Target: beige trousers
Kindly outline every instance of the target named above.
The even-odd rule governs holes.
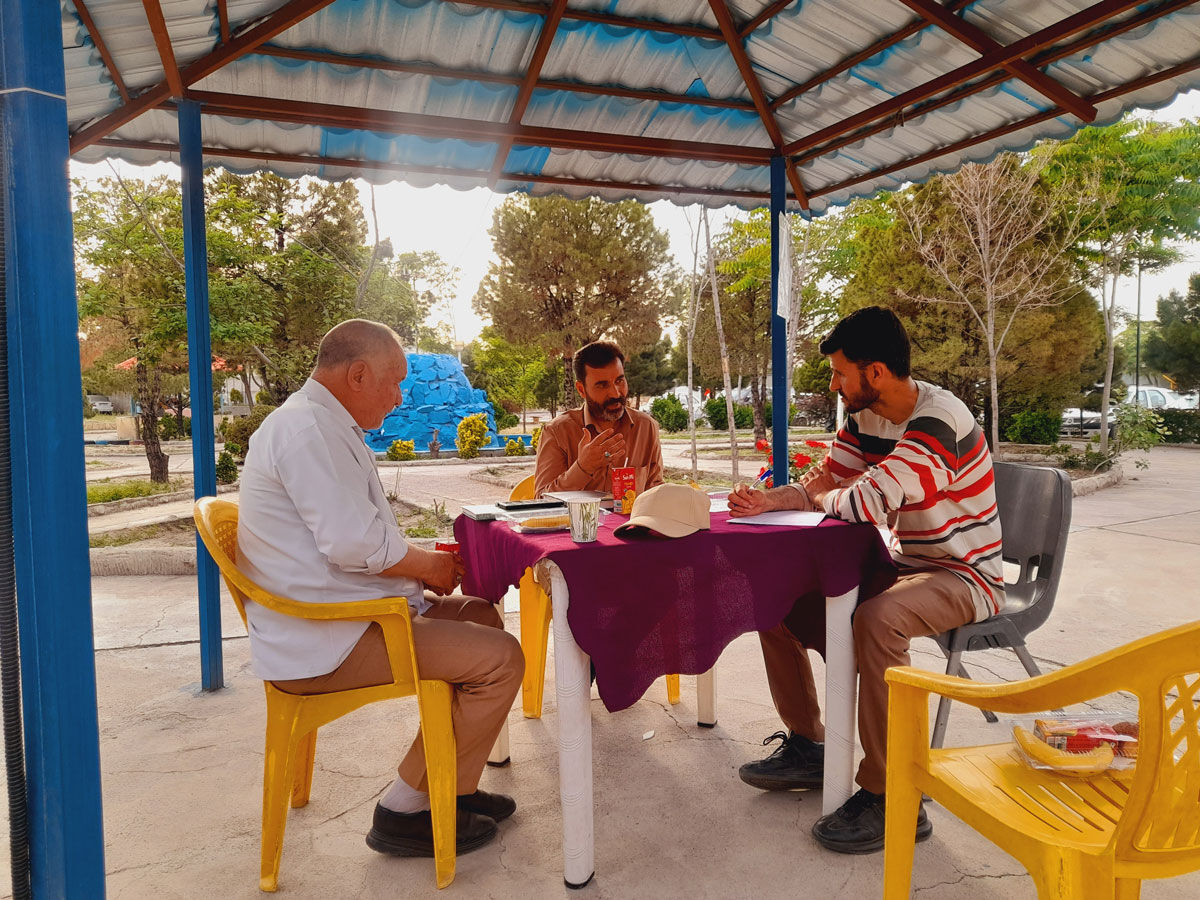
[[[413,638],[421,678],[444,680],[453,684],[452,717],[457,759],[457,794],[462,795],[475,792],[489,752],[503,725],[523,679],[524,661],[518,639],[503,630],[503,617],[495,605],[482,599],[462,596],[439,597],[427,592],[432,605],[423,615],[412,615]],[[310,678],[272,682],[283,691],[299,694],[324,693],[391,682],[391,674],[381,627],[373,622],[341,665],[331,673]],[[416,789],[427,791],[423,741],[420,731],[397,770],[405,782]]]
[[[853,620],[853,636],[859,675],[858,708],[858,734],[865,754],[856,777],[857,784],[875,793],[883,793],[885,784],[888,689],[883,674],[889,666],[908,665],[910,638],[938,634],[975,620],[975,609],[968,584],[945,569],[904,570],[890,589],[857,605]],[[816,741],[824,740],[824,729],[808,651],[783,624],[759,634],[772,698],[783,723],[792,731]]]

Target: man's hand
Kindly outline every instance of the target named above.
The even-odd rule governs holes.
[[[826,495],[831,491],[846,486],[855,479],[840,484],[834,480],[833,476],[827,469],[821,468],[818,472],[817,476],[805,482],[804,487],[815,508],[823,508]]]
[[[465,566],[461,557],[456,553],[448,551],[427,551],[431,557],[429,575],[424,580],[427,587],[439,595],[446,595],[452,593],[465,575]]]
[[[626,458],[626,446],[624,436],[607,427],[593,438],[586,431],[578,446],[577,463],[589,477],[609,465],[624,466]]]
[[[731,513],[736,517],[756,515],[765,511],[786,509],[799,510],[809,510],[813,508],[805,492],[786,486],[762,491],[740,484],[730,494],[728,499]]]

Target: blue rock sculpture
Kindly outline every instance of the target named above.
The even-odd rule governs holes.
[[[388,414],[379,428],[365,433],[365,442],[374,452],[385,452],[395,440],[413,441],[416,452],[425,452],[435,429],[439,431],[439,441],[448,449],[456,439],[459,421],[470,415],[483,412],[486,416],[489,439],[484,448],[504,447],[504,442],[497,436],[493,410],[483,390],[472,388],[463,371],[461,363],[453,356],[446,354],[408,354],[408,375],[401,384],[403,404]]]

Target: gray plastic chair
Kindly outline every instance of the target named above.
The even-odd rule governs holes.
[[[1069,477],[1062,470],[1011,463],[995,463],[995,488],[1003,538],[1003,560],[1019,565],[1018,581],[1006,584],[1007,605],[1004,612],[981,622],[968,624],[933,637],[947,655],[947,674],[967,677],[961,659],[963,651],[1010,647],[1031,677],[1041,672],[1025,646],[1025,636],[1043,624],[1051,612],[1060,580],[1071,517],[1072,493]],[[933,749],[942,747],[950,708],[950,700],[943,697],[939,703],[931,743]],[[997,718],[986,710],[984,715],[993,723]]]

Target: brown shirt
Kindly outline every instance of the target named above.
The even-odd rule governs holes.
[[[585,407],[566,411],[544,426],[539,441],[535,474],[535,495],[540,498],[546,490],[593,490],[611,492],[611,468],[631,465],[636,468],[636,485],[639,492],[663,482],[663,466],[658,424],[650,415],[628,407],[616,423],[593,422]],[[612,459],[609,466],[603,467],[589,476],[577,463],[579,444],[586,432],[593,436],[610,427],[626,438],[626,460]]]

